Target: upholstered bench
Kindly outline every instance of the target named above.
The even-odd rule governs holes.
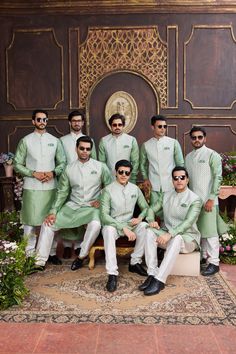
[[[200,274],[200,253],[199,251],[195,251],[195,252],[187,254],[179,254],[176,261],[171,273],[172,275],[189,276],[199,276]]]

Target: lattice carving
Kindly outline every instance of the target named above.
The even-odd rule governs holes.
[[[111,28],[89,28],[87,40],[81,45],[79,57],[80,79],[79,88],[80,106],[84,106],[89,90],[94,83],[105,74],[116,71],[129,70],[135,72],[149,80],[153,85],[158,93],[162,109],[167,106],[167,44],[160,39],[159,33],[157,27],[135,28],[126,28],[121,29]]]

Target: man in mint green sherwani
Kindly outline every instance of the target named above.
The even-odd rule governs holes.
[[[104,240],[104,244],[106,260],[106,269],[109,276],[106,288],[109,292],[115,291],[117,287],[117,283],[118,269],[116,255],[116,240],[120,237],[127,236],[129,241],[136,240],[135,248],[131,256],[131,260],[129,266],[129,271],[137,273],[143,276],[147,274],[141,264],[144,253],[144,246],[147,224],[141,221],[145,218],[146,213],[148,209],[148,205],[141,191],[135,184],[129,183],[129,179],[132,171],[132,164],[127,160],[120,160],[115,164],[116,176],[116,180],[103,190],[101,201],[101,219],[103,227],[102,232]],[[133,218],[134,209],[136,204],[136,202],[141,210],[140,214],[137,218]]]
[[[140,171],[144,180],[144,186],[149,189],[151,189],[150,205],[153,205],[159,197],[159,194],[172,190],[173,188],[171,173],[175,166],[184,166],[184,161],[182,151],[179,142],[175,139],[165,136],[167,127],[166,118],[161,115],[156,115],[151,118],[151,123],[154,137],[145,142],[141,147],[140,156]]]
[[[147,231],[145,245],[145,258],[148,269],[148,278],[139,287],[140,291],[144,291],[144,295],[150,296],[158,293],[164,289],[167,278],[171,271],[175,263],[179,253],[190,253],[199,248],[200,242],[200,233],[196,224],[202,205],[200,198],[187,187],[189,180],[187,170],[181,166],[176,166],[172,172],[172,178],[174,189],[161,195],[159,200],[149,209],[147,219],[149,222],[150,227]],[[155,216],[161,209],[163,212],[165,226],[161,229],[155,220]],[[157,247],[166,248],[166,252],[159,268],[158,266],[157,251]]]
[[[41,228],[37,249],[36,265],[44,268],[53,239],[56,230],[74,228],[87,224],[86,230],[79,255],[72,264],[71,269],[75,270],[82,267],[84,258],[88,255],[90,248],[96,239],[101,229],[99,210],[99,199],[102,186],[108,185],[111,181],[110,173],[106,165],[100,162],[90,158],[93,142],[91,138],[87,136],[82,136],[77,141],[76,145],[77,147],[78,159],[73,163],[68,165],[60,178],[56,197],[49,214],[45,219],[44,223]]]
[[[66,160],[63,148],[59,139],[46,132],[46,128],[48,120],[48,113],[43,110],[35,110],[32,115],[32,123],[35,127],[34,132],[26,136],[19,142],[14,159],[14,168],[17,173],[24,177],[22,206],[21,213],[21,221],[24,226],[24,235],[28,237],[28,243],[26,247],[26,252],[28,256],[32,255],[35,250],[36,240],[35,227],[41,225],[45,217],[48,213],[50,209],[55,196],[56,188],[56,177],[60,175],[64,169],[66,164]]]
[[[191,129],[190,134],[191,142],[194,150],[187,155],[185,161],[190,177],[190,189],[196,193],[203,201],[203,205],[197,225],[201,233],[202,260],[201,263],[207,263],[207,268],[202,270],[202,275],[207,276],[212,275],[219,271],[219,235],[225,233],[227,230],[226,226],[220,216],[218,208],[218,197],[222,176],[222,164],[220,155],[215,151],[206,147],[206,131],[201,127],[196,126]]]
[[[68,120],[70,128],[70,133],[60,138],[66,155],[67,163],[68,164],[72,163],[78,159],[76,144],[78,138],[85,135],[82,132],[82,128],[84,127],[85,119],[84,113],[79,110],[75,110],[70,112],[68,116]],[[74,241],[75,254],[78,254],[81,241],[77,240],[82,238],[84,233],[84,227],[79,228],[81,229],[75,228],[77,229],[63,229],[58,232],[58,238],[63,239],[63,243],[64,249],[63,258],[70,258],[72,253],[71,242]],[[91,157],[96,160],[97,156],[95,146],[93,143],[93,148],[91,153]]]
[[[98,156],[100,161],[106,163],[113,177],[113,181],[116,178],[115,165],[118,160],[125,159],[131,162],[133,167],[132,173],[130,181],[133,183],[136,183],[139,165],[139,148],[137,143],[136,138],[123,132],[125,124],[125,117],[117,112],[111,116],[109,120],[109,124],[111,128],[111,134],[104,137],[100,140]]]

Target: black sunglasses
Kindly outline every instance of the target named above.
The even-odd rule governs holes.
[[[41,122],[46,123],[48,120],[48,118],[43,118],[37,117],[36,120],[37,122]]]
[[[199,140],[203,140],[204,136],[202,135],[198,135],[200,136],[191,136],[191,140],[196,141],[198,139]]]
[[[112,127],[122,127],[124,125],[121,123],[116,123],[112,124]]]
[[[131,172],[129,171],[122,170],[118,170],[118,174],[120,175],[124,175],[125,173],[126,176],[130,176]]]
[[[187,176],[185,175],[182,175],[178,176],[173,176],[173,180],[176,181],[181,180],[185,180]]]
[[[79,150],[84,151],[91,151],[91,148],[88,148],[80,146],[79,149]]]
[[[166,129],[167,127],[167,125],[157,125],[158,129],[162,129],[162,128]]]

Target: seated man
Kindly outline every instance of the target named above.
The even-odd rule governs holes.
[[[75,270],[82,267],[83,260],[88,254],[91,247],[99,234],[101,226],[99,212],[99,197],[102,186],[108,185],[111,181],[110,172],[105,164],[90,158],[91,150],[92,152],[93,142],[91,138],[87,136],[82,136],[77,141],[76,145],[77,149],[78,159],[67,166],[59,181],[58,189],[55,200],[53,204],[49,215],[45,218],[44,223],[41,228],[37,250],[36,265],[44,269],[54,236],[54,232],[62,228],[66,229],[78,227],[87,224],[86,230],[78,258],[76,258],[72,264],[71,269]]]
[[[202,205],[200,198],[187,187],[189,180],[187,171],[184,167],[178,166],[172,170],[172,179],[175,190],[164,193],[154,206],[149,210],[147,219],[150,227],[147,231],[145,246],[145,258],[148,269],[148,278],[139,287],[140,291],[144,291],[144,295],[152,295],[157,294],[164,289],[166,280],[172,269],[179,253],[190,253],[199,248],[201,234],[197,228],[196,224]],[[154,221],[154,214],[163,209],[165,228],[160,229],[158,223]],[[158,269],[157,246],[166,248],[164,259]]]
[[[127,236],[129,241],[136,240],[134,251],[131,256],[131,260],[129,266],[129,271],[137,273],[145,277],[147,274],[141,264],[144,253],[144,248],[147,223],[141,222],[145,216],[148,209],[148,205],[140,189],[135,185],[129,182],[132,170],[132,164],[127,160],[120,160],[115,164],[116,180],[103,190],[101,200],[101,220],[103,227],[102,232],[104,240],[104,244],[106,263],[106,269],[109,276],[106,288],[109,292],[115,291],[117,287],[117,281],[118,271],[116,255],[116,240],[121,236]],[[137,218],[133,218],[133,215],[136,202],[141,210],[141,214]]]

